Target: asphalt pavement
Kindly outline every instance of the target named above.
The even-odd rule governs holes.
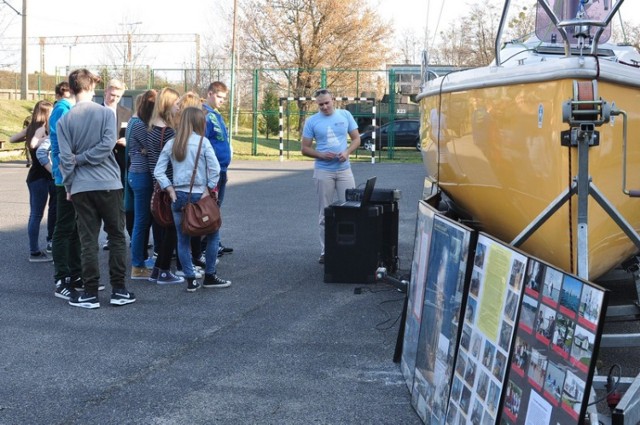
[[[0,319],[0,424],[420,424],[398,365],[392,362],[404,295],[387,284],[324,284],[323,266],[316,263],[320,252],[311,161],[290,162],[236,161],[231,165],[223,214],[222,241],[235,251],[222,257],[217,273],[234,284],[227,289],[203,289],[188,294],[183,285],[160,286],[144,281],[127,281],[127,287],[137,295],[136,303],[120,307],[110,307],[106,251],[100,251],[103,280],[108,289],[100,294],[102,305],[97,311],[75,308],[54,296],[52,263],[28,263],[27,229],[29,206],[24,162],[0,162]],[[359,163],[352,165],[357,184],[363,184],[369,176],[377,176],[377,187],[400,189],[399,258],[401,271],[410,271],[417,205],[421,196],[424,171],[421,164]],[[46,236],[45,219],[41,228],[41,242]]]

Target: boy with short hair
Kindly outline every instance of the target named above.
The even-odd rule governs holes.
[[[82,257],[82,274],[84,282],[84,293],[76,296],[69,300],[70,305],[90,309],[99,308],[98,292],[100,277],[98,254],[98,240],[100,229],[103,224],[110,243],[109,258],[109,271],[112,290],[110,305],[125,305],[135,302],[135,295],[126,290],[124,282],[126,267],[126,242],[124,230],[123,186],[121,182],[120,171],[113,152],[117,136],[115,130],[115,114],[110,110],[92,101],[96,85],[101,79],[86,69],[79,69],[72,72],[69,77],[70,88],[76,99],[76,104],[57,124],[58,138],[60,153],[60,169],[68,198],[72,199],[77,213],[78,232],[80,238]]]

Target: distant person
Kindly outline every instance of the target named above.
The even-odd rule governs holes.
[[[151,118],[149,123],[145,146],[147,154],[148,171],[153,178],[155,184],[154,170],[161,152],[166,143],[175,136],[174,128],[176,124],[179,108],[179,93],[174,89],[165,87],[158,93]],[[176,248],[176,231],[175,226],[163,227],[154,221],[153,226],[154,241],[158,241],[158,251],[156,261],[149,280],[161,284],[179,284],[184,282],[184,278],[174,274],[171,269],[171,263],[172,255]],[[173,177],[171,168],[166,173],[169,179]]]
[[[187,107],[182,111],[178,129],[174,138],[168,141],[161,153],[155,169],[154,174],[161,187],[168,192],[173,202],[172,209],[178,241],[178,253],[187,283],[187,292],[194,292],[201,286],[197,282],[191,254],[191,236],[182,233],[181,227],[182,217],[182,208],[189,202],[194,203],[204,196],[210,196],[208,192],[215,189],[218,182],[220,166],[211,145],[204,136],[205,128],[205,117],[201,107]],[[230,286],[231,282],[217,276],[216,267],[217,253],[216,249],[219,243],[219,231],[207,235],[206,264],[205,273],[202,288],[224,288]],[[170,180],[165,172],[170,162],[173,169],[173,176]],[[191,187],[193,175],[193,189]]]
[[[56,202],[56,188],[54,179],[52,177],[50,181],[51,193],[49,203],[47,229],[48,229],[46,251],[48,254],[52,253],[53,240],[53,234],[55,227],[57,207]],[[42,138],[36,150],[36,156],[39,163],[43,167],[53,176],[50,156],[51,150],[51,144],[50,137]],[[59,101],[63,99],[69,99],[71,96],[68,82],[64,81],[59,83],[55,87],[55,100],[52,107]],[[49,122],[47,125],[48,131],[50,131]]]
[[[59,168],[60,154],[57,126],[58,121],[69,112],[75,103],[75,98],[63,96],[55,102],[49,121],[50,131],[50,143],[51,167],[56,187],[56,221],[52,241],[52,253],[54,266],[55,296],[68,301],[73,297],[77,296],[77,290],[83,289],[80,249],[80,244],[77,229],[75,205],[67,198],[67,193],[63,185],[63,179]]]
[[[197,278],[202,278],[204,270],[206,267],[206,259],[202,252],[203,250],[202,241],[202,237],[191,237],[191,246],[192,262],[195,268]],[[178,121],[180,121],[183,112],[186,108],[191,107],[203,108],[203,101],[198,94],[192,91],[188,91],[181,96],[179,100],[179,110]],[[176,275],[181,276],[185,276],[181,266],[180,258],[178,256],[176,263]]]
[[[218,198],[220,207],[222,207],[226,191],[226,185],[228,181],[227,172],[229,166],[232,158],[232,150],[227,128],[223,118],[219,110],[226,100],[228,91],[227,86],[223,82],[215,81],[208,86],[206,101],[203,106],[206,116],[206,131],[205,135],[210,141],[220,164],[220,178],[218,184]],[[224,245],[220,242],[217,255],[220,256],[225,253],[229,253],[233,252],[233,248]]]
[[[120,169],[121,176],[121,180],[124,189],[126,218],[126,229],[131,237],[133,226],[133,203],[130,201],[133,195],[128,185],[126,175],[128,168],[128,161],[126,149],[126,129],[129,121],[133,114],[131,110],[119,104],[126,89],[126,85],[121,81],[117,79],[111,79],[107,84],[104,91],[103,105],[108,108],[114,113],[116,118],[115,125],[117,140],[114,152],[116,160]],[[109,250],[108,239],[102,249]]]
[[[127,175],[127,182],[133,193],[134,224],[131,239],[131,260],[132,264],[131,279],[142,279],[147,280],[151,275],[152,270],[147,267],[147,245],[151,223],[150,203],[153,190],[153,180],[149,171],[147,150],[145,146],[149,124],[157,96],[157,91],[151,88],[136,98],[137,107],[134,115],[129,121],[126,133],[128,154],[130,163]]]
[[[55,187],[51,173],[39,162],[36,153],[38,148],[49,135],[49,119],[53,105],[50,101],[40,100],[34,107],[30,123],[26,130],[26,142],[29,154],[32,160],[32,165],[29,170],[26,181],[29,190],[30,210],[28,225],[28,232],[30,251],[29,262],[49,262],[53,260],[45,251],[40,249],[39,240],[40,226],[48,200],[49,204],[47,226],[49,231],[47,238],[47,242],[51,240],[55,223],[56,211],[55,196]]]
[[[57,123],[60,153],[60,169],[68,196],[76,208],[78,225],[82,254],[82,274],[84,282],[84,293],[78,295],[69,300],[69,305],[92,309],[101,307],[98,297],[100,278],[100,269],[98,255],[98,239],[102,224],[109,238],[109,274],[112,290],[110,304],[120,306],[136,302],[135,295],[125,288],[125,276],[127,256],[124,223],[123,189],[119,168],[113,150],[116,143],[115,116],[110,110],[92,102],[96,84],[101,80],[87,69],[79,69],[72,72],[69,77],[69,84],[77,104]]]
[[[313,176],[318,197],[319,221],[321,252],[319,259],[319,264],[324,264],[325,244],[325,222],[324,209],[333,203],[337,192],[338,199],[344,202],[346,189],[355,188],[355,182],[348,157],[360,146],[360,138],[357,125],[351,113],[347,110],[335,108],[333,97],[330,91],[326,89],[319,89],[314,95],[319,111],[307,119],[304,125],[302,137],[302,154],[309,157],[315,158],[315,167]],[[351,138],[351,143],[347,145],[347,135]],[[312,147],[314,139],[316,147]]]
[[[14,143],[25,142],[24,152],[26,156],[26,166],[27,168],[31,166],[31,158],[26,145],[26,130],[30,123],[31,115],[28,115],[23,121],[23,129],[19,132],[9,137],[9,143]]]

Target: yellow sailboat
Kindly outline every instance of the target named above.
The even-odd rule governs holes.
[[[640,251],[640,200],[636,198],[640,184],[640,56],[634,48],[606,43],[611,31],[610,24],[623,2],[607,0],[538,0],[536,35],[526,42],[500,44],[509,6],[506,0],[496,46],[496,58],[490,66],[457,72],[424,82],[420,95],[422,154],[428,177],[479,229],[487,232],[567,271],[594,280]]]

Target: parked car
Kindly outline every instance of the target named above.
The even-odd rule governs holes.
[[[413,147],[420,151],[420,121],[417,119],[403,119],[385,124],[377,128],[375,137],[376,141],[376,150],[384,149],[388,147],[388,140],[390,132],[393,131],[394,137],[394,147]],[[373,130],[370,129],[360,134],[361,142],[361,147],[368,150],[372,150],[373,144]]]

